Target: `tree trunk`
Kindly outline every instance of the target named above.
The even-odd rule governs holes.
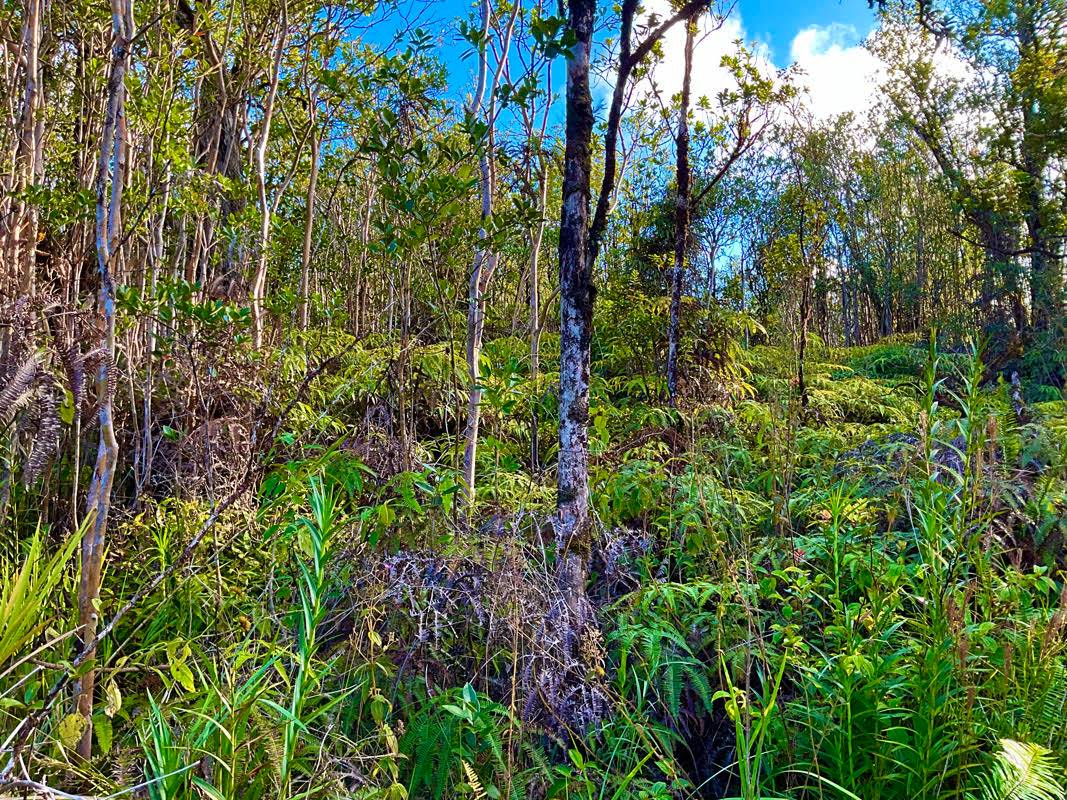
[[[468,512],[473,505],[475,490],[477,445],[480,422],[480,404],[482,393],[480,382],[480,357],[484,327],[485,305],[484,291],[496,263],[497,256],[486,251],[487,226],[492,213],[493,186],[491,164],[491,132],[479,159],[479,186],[481,199],[479,241],[469,277],[466,340],[466,357],[468,377],[468,396],[467,419],[464,434],[464,474],[463,497]],[[479,48],[477,86],[466,109],[468,116],[475,117],[481,113],[488,76],[488,41],[491,11],[490,0],[481,0],[481,27],[482,43]],[[493,122],[490,118],[487,122],[491,129]]]
[[[14,182],[12,186],[15,202],[6,233],[5,254],[11,275],[7,276],[10,289],[25,294],[33,293],[35,283],[38,222],[36,204],[26,196],[31,186],[43,176],[43,105],[40,60],[43,0],[24,0],[24,17],[20,49],[24,66],[24,86],[21,113],[17,135]]]
[[[495,100],[500,80],[506,69],[512,34],[519,6],[515,4],[502,37],[494,77],[488,82],[488,57],[491,10],[490,0],[482,0],[482,45],[479,49],[479,65],[477,87],[466,110],[470,117],[481,114],[487,87],[490,101],[486,110],[486,140],[479,159],[481,202],[481,226],[478,233],[479,245],[474,257],[468,288],[468,307],[466,341],[466,356],[469,381],[467,419],[464,436],[464,499],[468,509],[472,506],[475,495],[477,445],[480,422],[480,404],[483,392],[480,382],[480,359],[484,330],[487,290],[500,259],[499,254],[488,249],[489,225],[492,214],[496,179],[496,167],[494,159]]]
[[[303,242],[301,274],[299,289],[299,307],[298,312],[300,331],[307,331],[309,323],[309,290],[315,203],[319,170],[320,136],[317,127],[315,108],[317,97],[313,93],[309,110],[311,130],[310,139],[311,161],[306,202],[305,223]]]
[[[226,49],[229,39],[226,35],[221,49],[215,41],[210,28],[201,24],[194,10],[187,14],[174,14],[175,20],[188,34],[192,46],[200,51],[202,57],[199,65],[203,76],[197,83],[195,98],[197,124],[194,133],[193,154],[198,168],[210,176],[221,176],[236,184],[241,181],[241,134],[245,121],[244,89],[241,85],[245,78],[242,59],[236,59],[233,66],[229,66]],[[224,230],[231,216],[241,211],[244,205],[243,197],[230,197],[230,188],[219,189],[219,195],[211,197],[209,205],[218,208],[217,226],[211,211],[199,212],[193,217],[188,243],[182,243],[186,250],[185,277],[189,282],[199,281],[205,291],[211,282],[228,292],[237,278],[237,266],[231,249],[227,248],[221,259],[221,274],[213,282],[209,269],[216,230]]]
[[[530,688],[529,716],[538,717],[542,707],[555,730],[588,730],[608,713],[608,701],[602,682],[604,654],[598,644],[601,635],[585,588],[592,549],[590,508],[588,434],[590,368],[594,297],[593,268],[606,223],[608,204],[616,179],[615,148],[625,86],[633,70],[671,25],[687,17],[707,0],[692,0],[679,12],[655,28],[637,48],[631,50],[632,23],[638,0],[623,0],[619,68],[605,135],[605,165],[595,217],[590,222],[592,134],[595,119],[590,88],[590,64],[597,0],[568,0],[568,26],[574,38],[567,59],[565,144],[558,252],[560,276],[560,329],[559,448],[557,464],[557,512],[555,527],[557,544],[556,585],[557,596],[541,641],[541,654],[534,658],[529,671],[537,680]]]
[[[411,343],[411,288],[412,260],[409,256],[404,261],[401,278],[400,297],[401,310],[400,317],[400,345],[396,368],[397,381],[396,386],[398,395],[397,408],[402,467],[405,472],[411,470],[413,463],[413,443],[408,426],[409,406],[408,399],[408,379]]]
[[[996,321],[994,310],[995,299],[1002,294],[1006,295],[1013,324],[1020,335],[1025,336],[1029,328],[1029,322],[1022,298],[1022,291],[1019,283],[1018,264],[1013,253],[1016,248],[1016,242],[1006,223],[996,212],[981,210],[971,216],[978,228],[985,257],[983,272],[983,291],[979,302],[985,324]],[[1003,272],[1003,290],[996,283],[997,272]]]
[[[1041,104],[1032,89],[1023,89],[1019,102],[1022,119],[1022,139],[1020,145],[1023,172],[1026,176],[1022,192],[1024,221],[1029,239],[1030,260],[1031,322],[1033,335],[1038,339],[1056,330],[1057,323],[1064,316],[1064,301],[1062,265],[1054,250],[1055,235],[1046,224],[1046,204],[1043,188],[1047,179],[1049,155],[1049,136],[1044,132],[1038,110]],[[1039,24],[1035,11],[1039,4],[1022,4],[1015,16],[1020,51],[1023,58],[1029,61],[1043,57],[1037,28]]]
[[[261,220],[257,256],[257,265],[253,281],[251,297],[254,346],[258,349],[263,346],[264,324],[264,304],[268,267],[268,252],[273,204],[268,200],[266,182],[266,150],[269,140],[273,112],[280,78],[281,62],[288,30],[286,5],[283,1],[281,23],[274,55],[269,87],[256,144],[255,155],[258,197],[261,214]]]
[[[370,292],[370,276],[367,271],[369,251],[371,225],[377,186],[372,180],[373,175],[369,173],[367,191],[366,210],[360,234],[361,252],[359,266],[360,273],[357,291],[356,328],[353,335],[358,339],[366,334],[365,318],[367,303]]]
[[[560,273],[560,342],[559,447],[557,466],[557,516],[555,522],[557,557],[552,608],[537,639],[538,648],[527,672],[525,717],[559,732],[586,732],[607,714],[606,695],[597,676],[603,671],[602,656],[592,644],[601,640],[596,618],[587,595],[586,586],[591,549],[588,468],[588,399],[593,298],[593,259],[589,239],[592,137],[594,120],[589,74],[596,6],[596,0],[569,0],[569,27],[575,38],[567,58],[566,131],[558,253]]]
[[[594,119],[589,77],[591,47],[596,7],[596,0],[569,0],[570,27],[576,37],[567,62],[566,109],[566,133],[558,255],[559,260],[561,321],[560,347],[559,446],[557,474],[558,543],[569,558],[577,558],[584,566],[590,547],[589,536],[588,433],[590,362],[594,292],[589,236],[591,148]]]
[[[96,370],[95,383],[100,431],[96,462],[87,497],[88,524],[81,543],[81,572],[78,597],[79,613],[79,649],[89,663],[95,656],[99,593],[112,491],[118,451],[113,415],[115,335],[115,291],[111,274],[121,232],[121,211],[126,152],[125,89],[124,82],[129,62],[129,45],[134,29],[132,0],[112,0],[112,57],[107,90],[107,100],[96,183],[96,240],[99,286],[97,306],[100,328],[100,346],[105,354]],[[85,730],[77,748],[78,755],[88,760],[92,747],[92,715],[96,668],[92,665],[75,684],[75,711],[86,719]]]
[[[152,431],[152,404],[156,339],[156,322],[155,315],[149,315],[146,321],[145,336],[146,365],[143,388],[141,457],[140,472],[135,475],[136,491],[135,502],[139,501],[139,497],[151,479],[152,474],[155,446]],[[171,176],[169,166],[164,174],[164,187],[160,212],[152,230],[152,237],[149,249],[149,273],[148,296],[155,297],[161,269],[165,255],[164,230],[168,214],[171,189]]]
[[[689,198],[690,192],[689,138],[688,114],[689,110],[694,45],[696,33],[696,14],[686,21],[686,34],[684,50],[684,67],[678,118],[678,129],[676,139],[676,191],[674,259],[671,272],[671,298],[668,329],[667,383],[670,406],[675,406],[677,399],[678,367],[681,304],[686,254],[688,246],[690,218]]]
[[[536,394],[539,380],[540,366],[540,341],[542,330],[540,315],[540,287],[539,274],[540,252],[546,225],[545,212],[547,208],[548,184],[548,166],[542,153],[538,155],[539,176],[539,212],[541,216],[531,241],[530,268],[530,367],[531,383]],[[535,475],[540,473],[538,395],[531,401],[531,469]]]

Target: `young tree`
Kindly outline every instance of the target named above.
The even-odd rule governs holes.
[[[113,486],[118,456],[118,443],[114,426],[115,292],[112,270],[120,253],[122,226],[122,200],[127,162],[126,88],[125,81],[130,62],[130,44],[136,33],[132,0],[112,0],[112,53],[108,79],[96,185],[96,249],[99,284],[97,306],[100,329],[100,348],[105,355],[96,371],[95,385],[99,425],[99,441],[95,466],[87,496],[87,525],[81,544],[81,573],[78,597],[80,651],[91,660],[95,654],[101,578]],[[92,748],[92,712],[96,670],[95,665],[85,671],[75,685],[75,712],[85,719],[84,731],[77,749],[79,756],[88,759]]]
[[[8,274],[3,276],[9,291],[32,293],[36,278],[36,256],[38,237],[38,209],[31,197],[34,186],[42,182],[44,167],[44,91],[41,55],[45,5],[44,0],[23,0],[23,17],[22,36],[19,46],[23,75],[23,91],[17,126],[13,174],[2,182],[9,188],[2,203],[14,205],[4,214],[5,220],[1,243]]]
[[[565,551],[578,553],[584,562],[589,553],[588,429],[590,356],[594,294],[593,269],[607,225],[610,200],[618,175],[617,146],[626,88],[634,71],[671,27],[710,6],[710,0],[690,0],[664,21],[656,21],[639,42],[634,41],[635,18],[639,7],[638,0],[624,0],[620,9],[620,33],[617,72],[604,135],[604,166],[595,211],[590,221],[592,135],[594,116],[588,78],[596,7],[595,0],[570,0],[568,28],[573,41],[567,61],[566,128],[559,248],[561,321],[560,326],[560,438],[557,478],[558,540]]]
[[[560,276],[560,370],[556,537],[558,552],[556,580],[563,617],[556,621],[563,629],[549,638],[566,653],[548,653],[548,674],[542,669],[541,680],[555,670],[554,682],[562,684],[552,695],[569,704],[576,692],[584,692],[588,700],[580,717],[568,719],[562,708],[552,708],[553,700],[543,701],[556,725],[586,727],[605,711],[601,692],[584,687],[590,670],[597,675],[603,665],[590,663],[587,670],[575,665],[576,639],[596,640],[599,633],[591,614],[585,588],[592,548],[590,511],[588,430],[590,369],[594,295],[593,268],[607,222],[609,200],[617,178],[616,149],[625,88],[635,67],[644,59],[668,29],[708,4],[708,0],[687,3],[675,15],[653,27],[638,45],[632,40],[638,0],[624,0],[621,9],[618,71],[607,122],[604,171],[594,217],[590,219],[593,125],[595,120],[590,85],[590,67],[597,7],[595,0],[568,0],[568,22],[564,35],[567,47],[566,127],[558,253]],[[597,647],[589,645],[587,657],[596,658]],[[543,685],[530,690],[546,696]]]
[[[275,33],[268,83],[268,89],[255,142],[254,154],[257,192],[260,210],[260,226],[257,247],[257,262],[252,285],[251,299],[254,343],[256,348],[261,348],[264,342],[265,314],[263,306],[268,276],[269,248],[272,217],[284,192],[280,190],[272,201],[268,196],[267,177],[267,151],[282,69],[282,62],[289,30],[287,1],[282,0],[280,22]]]
[[[469,35],[478,52],[478,75],[475,90],[465,109],[468,125],[480,132],[484,124],[484,133],[481,137],[479,158],[480,226],[478,234],[479,244],[474,257],[469,277],[466,346],[466,356],[469,384],[464,453],[464,496],[469,507],[473,502],[475,493],[476,463],[482,392],[480,366],[486,307],[486,292],[499,263],[501,255],[491,246],[493,204],[497,181],[494,149],[499,89],[508,64],[512,36],[521,7],[520,2],[513,3],[498,34],[499,41],[493,49],[497,56],[494,72],[489,76],[490,34],[494,12],[490,0],[481,0],[481,29]],[[479,118],[485,112],[485,123]]]
[[[678,361],[681,307],[686,256],[690,239],[690,219],[701,213],[702,204],[729,174],[734,165],[762,140],[775,121],[779,107],[796,94],[789,72],[766,76],[751,52],[739,44],[736,52],[723,57],[722,64],[730,73],[731,85],[718,92],[710,120],[698,124],[698,157],[707,173],[697,194],[691,197],[690,139],[688,117],[693,45],[696,33],[696,20],[691,20],[687,28],[683,78],[676,143],[677,160],[675,176],[676,188],[675,242],[670,282],[671,299],[668,328],[667,386],[671,404],[675,404],[678,386]],[[711,109],[711,103],[702,98],[701,110]]]
[[[676,164],[675,179],[676,185],[674,258],[671,270],[671,295],[668,330],[667,384],[671,406],[676,404],[678,384],[678,356],[683,275],[690,234],[690,207],[689,122],[693,53],[697,29],[697,20],[695,16],[685,21],[685,35],[683,77],[678,113],[678,129],[676,137]]]

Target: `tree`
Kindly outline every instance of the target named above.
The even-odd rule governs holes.
[[[99,596],[113,486],[119,450],[114,423],[113,399],[116,378],[114,374],[116,297],[111,268],[120,255],[122,224],[122,200],[125,181],[127,138],[125,81],[130,62],[130,44],[136,31],[132,0],[112,0],[112,54],[108,79],[96,185],[96,249],[99,284],[97,306],[100,329],[100,348],[105,355],[96,370],[95,383],[100,431],[96,462],[86,501],[87,525],[81,544],[81,575],[78,595],[80,655],[93,659],[96,647],[96,633],[99,620]],[[75,687],[75,712],[85,719],[84,731],[77,749],[79,756],[88,759],[92,748],[92,714],[96,669],[94,664],[82,674]]]
[[[892,66],[887,95],[900,117],[919,137],[956,195],[956,200],[977,232],[986,257],[982,303],[988,318],[997,300],[1006,299],[1014,326],[1026,342],[1035,343],[1056,336],[1063,317],[1063,257],[1064,211],[1061,200],[1066,151],[1067,43],[1063,36],[1067,17],[1063,4],[1032,0],[1015,0],[1005,3],[954,0],[931,7],[923,18],[925,29],[897,15],[878,44],[880,55]],[[1025,301],[1021,273],[1029,279],[1029,310]]]
[[[572,37],[567,59],[566,106],[566,139],[563,170],[558,254],[560,277],[560,353],[559,452],[557,470],[558,543],[564,558],[584,564],[588,557],[589,496],[588,473],[588,401],[594,292],[592,263],[595,246],[590,240],[591,160],[594,117],[589,75],[596,0],[569,0],[568,29]],[[584,588],[585,569],[576,569],[576,575]]]
[[[475,89],[465,109],[467,124],[477,132],[479,143],[480,228],[478,234],[479,243],[475,253],[469,277],[466,346],[466,355],[469,384],[464,453],[464,494],[469,508],[473,503],[475,492],[476,462],[482,392],[480,369],[482,344],[484,333],[487,289],[500,261],[500,254],[492,247],[493,203],[497,180],[494,148],[498,98],[512,45],[512,36],[521,7],[521,3],[514,3],[506,17],[496,45],[497,61],[491,77],[488,73],[491,23],[494,13],[490,0],[482,0],[480,30],[467,32],[478,53],[478,75]],[[485,123],[480,120],[484,105]]]
[[[287,182],[272,201],[268,196],[267,177],[267,151],[282,69],[282,61],[289,31],[288,8],[286,0],[282,0],[280,24],[276,30],[270,70],[268,80],[268,90],[255,142],[254,154],[256,170],[257,192],[261,215],[256,267],[252,284],[251,299],[255,347],[260,348],[264,344],[265,312],[263,306],[266,289],[268,273],[269,245],[272,215],[276,211]]]
[[[588,427],[590,370],[594,295],[593,269],[607,222],[609,201],[617,176],[616,149],[625,89],[633,71],[671,27],[708,4],[707,0],[688,3],[670,18],[658,24],[636,45],[632,39],[638,0],[624,0],[621,7],[618,70],[605,132],[604,170],[595,213],[590,220],[592,153],[594,114],[589,80],[596,6],[595,0],[570,0],[564,40],[567,50],[566,125],[558,254],[560,275],[560,348],[559,447],[557,465],[557,516],[555,521],[557,549],[556,582],[560,597],[560,618],[553,622],[560,628],[550,640],[565,652],[546,655],[550,671],[540,673],[539,681],[550,680],[559,685],[551,692],[542,684],[530,690],[570,705],[576,692],[587,698],[581,717],[568,719],[562,708],[549,706],[545,711],[562,729],[585,728],[605,711],[602,691],[585,685],[590,673],[603,672],[599,663],[580,666],[584,660],[602,658],[593,645],[575,661],[578,642],[599,637],[585,589],[592,549],[590,512]]]
[[[707,162],[708,173],[696,195],[690,198],[689,134],[688,121],[693,45],[696,32],[694,19],[687,27],[685,58],[677,137],[675,244],[671,278],[671,300],[668,328],[667,384],[671,404],[675,404],[677,395],[681,300],[685,270],[685,258],[689,242],[691,216],[699,214],[704,201],[713,194],[735,164],[758,143],[771,128],[779,106],[794,96],[795,91],[788,73],[771,76],[764,75],[752,54],[738,42],[737,52],[723,57],[722,64],[730,73],[732,84],[717,94],[716,110],[709,123],[698,127],[700,160]],[[712,104],[702,98],[701,110],[709,110]]]
[[[671,405],[676,404],[678,384],[678,354],[680,331],[680,312],[685,261],[689,242],[690,214],[689,117],[694,44],[697,30],[697,20],[695,16],[686,21],[683,75],[678,114],[678,130],[676,138],[676,168],[675,172],[676,194],[674,259],[671,270],[671,295],[668,332],[668,352],[666,373],[668,392]]]

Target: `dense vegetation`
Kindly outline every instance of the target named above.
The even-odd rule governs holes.
[[[879,22],[867,45],[885,64],[873,110],[829,118],[813,115],[796,70],[777,70],[743,41],[722,55],[721,88],[705,96],[693,57],[733,10],[712,2],[475,2],[432,34],[416,22],[444,4],[284,0],[69,3],[23,0],[1,7],[5,163],[0,211],[0,796],[238,800],[316,798],[785,798],[1051,800],[1067,792],[1067,428],[1064,267],[1067,226],[1067,6],[1060,0],[950,0],[873,4]],[[445,65],[448,48],[463,50],[473,81],[460,87]]]

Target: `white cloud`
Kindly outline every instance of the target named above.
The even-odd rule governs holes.
[[[836,24],[827,26],[809,26],[799,31],[791,42],[789,60],[801,70],[794,80],[806,90],[804,96],[815,117],[822,118],[848,111],[863,113],[872,106],[877,96],[877,85],[885,74],[882,63],[863,46],[854,28]],[[713,99],[717,92],[731,84],[730,74],[720,66],[722,56],[736,51],[735,42],[740,39],[753,51],[764,72],[770,76],[777,69],[766,43],[754,41],[747,32],[740,14],[735,10],[725,22],[704,16],[694,55],[693,88],[694,99],[705,96]],[[652,80],[665,101],[680,90],[683,70],[685,31],[679,23],[664,36],[663,56],[640,91],[647,95],[651,94]],[[662,20],[670,11],[669,0],[651,0],[645,4],[646,12],[658,14]]]
[[[848,111],[862,117],[878,105],[888,73],[886,66],[865,44],[859,32],[851,26],[835,23],[825,26],[811,25],[797,31],[790,44],[787,66],[796,67],[793,79],[802,90],[802,98],[817,119],[825,119]],[[722,56],[736,51],[735,41],[740,40],[752,51],[765,74],[773,74],[777,68],[768,45],[751,38],[737,9],[724,21],[703,17],[694,57],[692,94],[695,101],[702,96],[712,98],[732,82],[729,73],[720,66]],[[680,90],[683,70],[685,33],[683,24],[678,23],[665,35],[662,48],[663,56],[637,88],[637,97],[651,97],[654,85],[665,103]],[[949,78],[961,79],[970,71],[954,54],[942,48],[934,56],[937,72]],[[645,0],[645,15],[656,14],[661,21],[671,13],[671,0]],[[600,99],[606,100],[610,91],[603,80],[598,87]]]
[[[791,43],[790,60],[802,70],[797,83],[806,89],[807,101],[815,117],[824,118],[850,111],[861,114],[874,106],[879,93],[878,88],[885,76],[885,68],[881,61],[860,43],[854,27],[837,24],[826,26],[809,26],[798,32]]]
[[[721,67],[722,56],[735,51],[735,41],[748,39],[739,13],[735,13],[725,20],[714,19],[705,14],[701,17],[694,52],[692,90],[694,98],[705,96],[710,98],[730,84],[730,74]],[[680,91],[684,65],[685,29],[683,23],[678,23],[666,33],[662,45],[663,56],[645,83],[644,91],[650,94],[653,82],[665,102]],[[645,5],[650,13],[657,13],[662,20],[669,12],[669,3],[665,0],[654,0]],[[771,65],[761,49],[757,52]]]

